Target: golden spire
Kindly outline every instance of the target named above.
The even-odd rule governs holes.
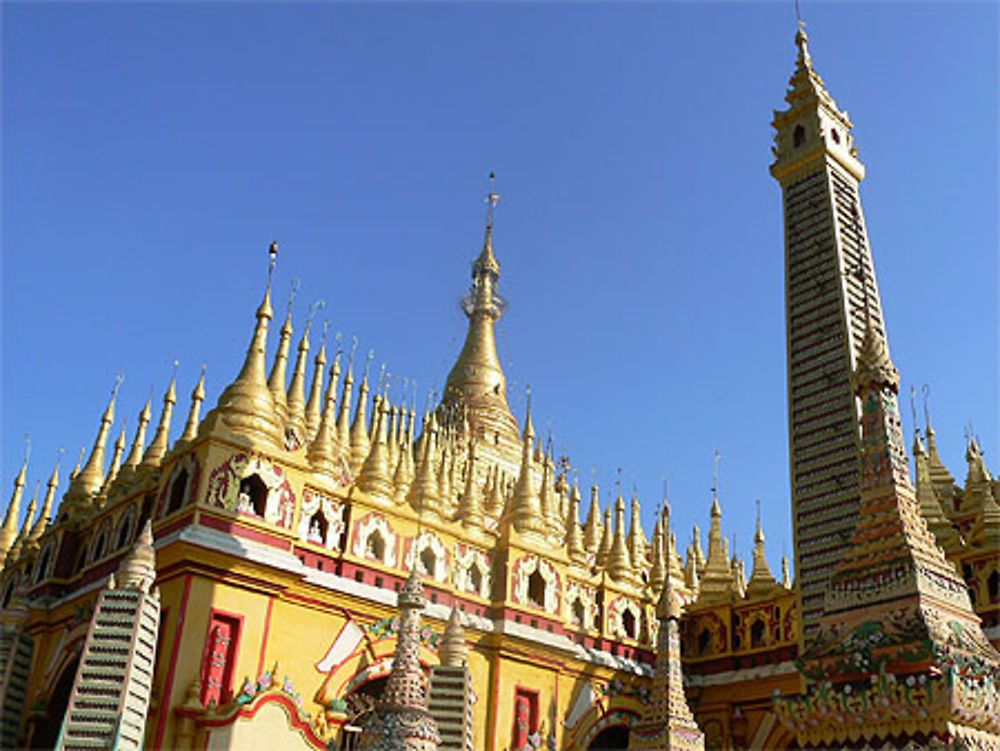
[[[503,313],[506,303],[497,292],[500,268],[492,248],[493,213],[500,196],[495,193],[492,172],[490,178],[490,189],[486,199],[487,208],[486,229],[483,248],[472,267],[472,286],[463,300],[463,310],[469,320],[469,329],[461,352],[446,380],[442,403],[446,407],[464,407],[472,429],[478,434],[498,435],[498,443],[511,449],[519,443],[517,424],[507,402],[505,378],[496,349],[494,323]]]
[[[63,506],[70,516],[76,516],[85,511],[93,498],[101,489],[104,479],[104,467],[107,436],[114,420],[114,407],[116,398],[123,376],[119,373],[116,377],[115,382],[108,405],[102,417],[101,425],[88,461],[81,471],[72,481],[65,496]]]
[[[716,493],[717,481],[713,491],[713,500],[711,510],[711,521],[709,535],[709,546],[708,557],[703,574],[700,575],[700,583],[699,600],[717,600],[727,598],[733,584],[733,576],[732,565],[729,559],[727,542],[723,538],[721,530],[721,507]]]
[[[757,509],[756,528],[754,537],[753,566],[750,579],[745,588],[747,597],[767,596],[777,584],[770,570],[766,558],[764,546],[765,538],[762,526],[760,512],[760,501],[757,499]]]
[[[590,506],[585,528],[584,541],[585,547],[588,552],[596,554],[600,546],[602,533],[601,514],[599,504],[599,488],[596,482],[591,485],[591,491]]]
[[[649,585],[654,593],[662,587],[667,576],[665,562],[663,520],[659,517],[655,526],[652,541],[652,547],[651,564],[649,570]]]
[[[440,457],[437,464],[437,484],[439,497],[441,501],[441,512],[446,513],[452,498],[452,487],[448,470],[450,455],[450,451],[446,443],[447,437],[443,435],[439,442],[440,448]]]
[[[420,441],[420,455],[413,481],[409,487],[406,499],[419,515],[428,510],[436,512],[439,500],[437,483],[434,471],[434,460],[436,453],[436,442],[437,426],[435,418],[432,414],[426,422]]]
[[[553,466],[551,460],[551,438],[548,447],[542,457],[542,475],[539,496],[539,503],[542,515],[542,519],[546,526],[549,536],[555,538],[565,529],[565,519],[560,520],[556,509],[557,501],[553,484]]]
[[[163,406],[157,430],[152,441],[146,450],[140,464],[140,468],[150,470],[157,468],[161,465],[163,459],[169,448],[169,435],[173,410],[177,401],[176,384],[176,375],[178,363],[175,359],[173,374],[163,399]]]
[[[605,567],[610,576],[617,581],[627,581],[632,578],[633,570],[626,541],[625,530],[625,503],[619,488],[619,493],[615,503],[615,527],[611,547]]]
[[[294,301],[300,287],[300,281],[292,278],[286,317],[280,332],[279,344],[268,380],[268,388],[271,393],[278,419],[283,425],[287,416],[287,400],[286,389],[288,356],[293,333],[292,316]]]
[[[23,522],[14,542],[7,556],[7,562],[14,562],[19,558],[24,545],[28,538],[35,515],[37,507],[38,492],[41,485],[41,479],[37,480],[34,492],[29,502]]]
[[[399,407],[395,404],[390,403],[389,414],[390,418],[388,436],[388,452],[390,467],[397,468],[400,458],[400,427],[401,419]]]
[[[314,371],[308,403],[306,407],[306,430],[308,440],[313,441],[320,424],[323,401],[323,381],[325,373],[326,357],[326,338],[330,323],[326,320],[323,325],[320,347],[314,360]]]
[[[782,555],[781,582],[782,586],[791,591],[793,585],[790,573],[790,567],[789,560],[787,555]]]
[[[700,529],[698,525],[694,523],[692,533],[693,541],[692,539],[691,554],[693,555],[695,566],[699,576],[703,573],[706,562],[700,539]]]
[[[20,504],[26,482],[26,474],[31,448],[30,437],[26,434],[24,438],[25,442],[25,455],[19,472],[14,481],[14,489],[4,522],[0,530],[0,559],[4,558],[10,550],[18,534],[18,524],[20,513]]]
[[[646,568],[646,549],[648,542],[642,527],[640,501],[634,493],[631,502],[631,524],[627,544],[633,568],[638,571]]]
[[[351,349],[348,359],[348,367],[340,400],[337,420],[336,435],[338,449],[345,457],[349,457],[350,449],[350,407],[352,399],[353,381],[353,366],[358,340],[354,336]]]
[[[298,354],[287,396],[286,436],[290,431],[294,436],[299,446],[304,445],[308,437],[306,411],[305,387],[308,356],[310,346],[309,333],[313,319],[317,311],[326,304],[320,300],[310,306],[309,313],[298,348]]]
[[[335,422],[335,408],[336,392],[340,371],[340,359],[341,351],[338,347],[330,370],[330,374],[321,418],[315,435],[309,446],[307,458],[316,470],[328,474],[333,474],[336,469],[337,452],[336,447],[336,438],[334,434]],[[319,363],[317,357],[317,368]]]
[[[477,481],[476,468],[476,445],[474,440],[470,440],[466,465],[466,474],[464,490],[461,497],[459,506],[455,517],[455,521],[461,521],[464,527],[482,529],[484,520],[481,489]]]
[[[596,554],[595,563],[600,568],[604,568],[608,562],[612,547],[613,525],[611,516],[613,510],[609,507],[604,510],[604,517],[602,527],[602,537]]]
[[[921,439],[919,428],[915,428],[913,448],[916,482],[916,496],[921,513],[929,528],[934,534],[939,545],[945,550],[951,552],[961,547],[961,541],[957,531],[950,522],[944,511],[937,489],[931,478],[931,471],[929,457]]]
[[[369,350],[363,378],[359,388],[358,398],[353,421],[350,428],[350,463],[352,472],[357,473],[363,464],[370,450],[370,440],[367,425],[367,398],[369,391],[368,379],[370,365],[374,355],[374,350]]]
[[[139,415],[137,428],[129,454],[125,462],[122,477],[135,470],[141,462],[145,445],[145,435],[147,426],[151,419],[151,405],[152,393],[150,392],[146,402]]]
[[[78,454],[78,458],[73,470],[72,469],[69,477],[70,481],[74,480],[81,470],[82,462],[86,452],[85,446],[81,446]]]
[[[930,478],[944,506],[944,500],[952,498],[955,494],[955,480],[953,476],[944,464],[940,457],[936,442],[936,434],[932,426],[929,407],[929,399],[930,387],[925,384],[922,388],[924,399],[924,406],[928,455]],[[951,511],[946,506],[946,512]]]
[[[532,451],[535,435],[531,417],[531,392],[528,386],[526,415],[522,438],[522,452],[521,463],[518,477],[511,500],[510,521],[516,531],[523,533],[544,533],[546,528],[539,497],[535,490],[532,478]]]
[[[49,526],[52,518],[56,493],[59,483],[59,467],[62,455],[65,451],[61,448],[58,455],[57,462],[47,484],[47,490],[42,509],[31,531],[29,538],[29,543],[34,544],[39,540]]]
[[[265,376],[267,343],[269,322],[273,316],[271,304],[271,282],[277,254],[277,243],[272,243],[269,249],[270,259],[268,281],[264,297],[256,313],[257,323],[242,367],[235,381],[225,389],[219,398],[217,405],[205,418],[204,429],[208,433],[220,428],[241,438],[250,439],[276,449],[282,449],[284,444],[283,428],[275,411],[275,404]]]
[[[492,518],[498,519],[502,516],[505,504],[504,499],[504,476],[499,465],[493,465],[492,472],[492,480],[490,484],[489,499],[487,506],[487,515]]]
[[[121,429],[115,443],[110,467],[100,492],[100,497],[107,498],[111,486],[117,478],[121,465],[126,443],[126,432],[127,420],[123,419]]]
[[[415,473],[413,454],[413,442],[415,419],[415,403],[408,412],[408,421],[400,447],[400,454],[393,479],[394,485],[394,500],[398,503],[404,503]],[[405,404],[402,410],[405,415]]]
[[[205,390],[205,378],[207,365],[203,365],[201,371],[199,379],[191,394],[191,404],[183,433],[175,443],[175,450],[194,441],[197,436],[200,419],[200,409],[206,395]]]
[[[570,494],[570,507],[566,522],[565,542],[568,555],[571,561],[581,565],[587,561],[587,552],[584,546],[584,539],[581,527],[579,510],[581,501],[581,497],[577,481],[575,477]]]
[[[388,461],[387,428],[388,407],[384,399],[380,404],[374,428],[375,440],[372,444],[368,455],[361,469],[357,482],[358,488],[370,495],[379,497],[387,500],[391,499],[393,491],[391,472]]]

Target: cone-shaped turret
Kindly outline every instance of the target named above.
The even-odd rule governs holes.
[[[117,478],[119,474],[126,444],[126,429],[127,421],[123,420],[121,429],[115,443],[110,467],[99,495],[106,499],[109,493],[110,488]]]
[[[711,511],[711,522],[709,536],[709,546],[708,557],[704,571],[700,578],[699,602],[711,602],[729,599],[733,581],[733,576],[721,530],[721,508],[718,497],[714,495]]]
[[[325,334],[320,347],[314,360],[314,370],[309,399],[305,409],[307,438],[311,442],[317,433],[321,419],[324,401],[323,394],[323,381],[325,373],[326,357]]]
[[[481,489],[477,481],[476,468],[476,446],[474,441],[470,441],[466,466],[466,479],[464,488],[455,518],[456,521],[460,521],[467,528],[481,529],[484,522],[483,502]]]
[[[0,530],[0,560],[6,557],[16,539],[18,532],[18,525],[20,514],[20,506],[24,488],[26,483],[26,474],[30,453],[30,448],[26,453],[19,472],[14,481],[14,489],[4,522]]]
[[[102,421],[94,445],[87,463],[70,484],[61,507],[68,518],[77,519],[89,512],[93,500],[103,486],[105,453],[108,434],[114,419],[114,407],[118,389],[122,379],[119,376],[112,392],[108,405],[102,417]]]
[[[764,547],[765,539],[759,511],[756,522],[756,529],[754,537],[753,567],[750,579],[746,586],[746,595],[752,598],[763,597],[773,592],[776,582],[768,566]]]
[[[604,516],[602,526],[602,537],[595,558],[595,562],[598,567],[603,569],[607,566],[611,554],[614,529],[612,518],[612,510],[610,506],[604,510]]]
[[[150,394],[144,406],[139,415],[136,432],[131,446],[129,454],[125,462],[121,475],[123,478],[134,472],[138,467],[142,459],[145,447],[145,440],[146,430],[152,416],[151,407],[152,394]]]
[[[510,522],[519,533],[537,533],[542,534],[547,530],[542,513],[540,499],[535,489],[532,477],[532,451],[535,435],[531,417],[530,391],[522,439],[522,456],[519,474],[510,503]]]
[[[401,442],[399,458],[393,479],[394,487],[394,500],[398,503],[404,502],[415,474],[415,463],[413,457],[413,437],[415,418],[415,410],[411,409],[409,413],[408,423]]]
[[[117,589],[133,589],[148,593],[156,578],[156,566],[151,527],[151,522],[148,518],[141,529],[131,550],[123,559],[118,569],[116,579]]]
[[[436,441],[437,427],[435,418],[431,416],[426,423],[419,443],[420,455],[417,465],[414,478],[408,490],[406,499],[419,514],[428,511],[437,512],[439,504],[437,481],[434,470],[434,457],[436,453]]]
[[[631,500],[631,520],[628,541],[628,549],[633,568],[637,573],[647,567],[646,548],[648,543],[642,526],[640,501],[634,494]]]
[[[942,506],[938,492],[931,478],[929,456],[922,442],[919,429],[916,429],[914,437],[913,451],[916,479],[916,495],[922,515],[938,543],[946,552],[956,551],[962,546],[958,533],[949,520]]]
[[[568,516],[566,521],[565,542],[567,553],[572,562],[581,565],[587,561],[587,552],[584,545],[584,538],[580,523],[579,511],[581,500],[578,483],[574,480],[569,499],[570,504]]]
[[[653,592],[659,591],[662,586],[667,575],[665,561],[665,553],[663,523],[662,519],[659,519],[654,529],[652,544],[652,550],[651,563],[649,571],[649,583],[650,587]]]
[[[34,544],[40,539],[50,524],[52,519],[55,499],[57,490],[60,482],[59,475],[59,462],[58,460],[49,479],[47,485],[47,490],[42,509],[31,531],[29,538],[29,543]]]
[[[335,427],[335,420],[336,390],[338,385],[340,370],[340,350],[338,350],[330,370],[329,381],[326,391],[325,399],[320,421],[315,435],[310,444],[307,456],[314,468],[318,471],[333,475],[337,470],[337,459],[339,452],[336,442]]]
[[[86,454],[86,446],[81,446],[78,454],[78,458],[74,467],[71,471],[69,478],[71,482],[78,476],[81,470],[83,459]]]
[[[140,468],[147,470],[151,470],[159,467],[169,447],[169,434],[174,406],[177,402],[176,385],[176,362],[175,371],[163,399],[163,407],[156,433],[152,441],[146,450],[141,461]]]
[[[336,435],[336,444],[340,453],[349,463],[350,449],[350,407],[352,399],[353,385],[353,352],[350,357],[339,404],[335,435]]]
[[[29,502],[22,525],[6,557],[6,562],[11,563],[17,560],[20,556],[29,535],[36,513],[39,489],[41,485],[41,480],[38,480],[33,494]]]
[[[519,442],[517,425],[507,402],[506,381],[496,349],[494,330],[494,323],[503,314],[506,304],[497,291],[500,269],[492,247],[493,211],[498,197],[493,191],[491,174],[491,188],[487,199],[488,211],[484,245],[472,268],[472,286],[463,301],[463,309],[469,320],[469,329],[461,352],[447,378],[442,402],[442,406],[464,411],[475,434],[494,436],[496,444],[513,452]]]
[[[286,436],[294,436],[292,445],[299,446],[304,445],[307,439],[307,431],[305,391],[306,375],[310,345],[309,336],[311,319],[306,323],[298,348],[298,353],[287,395]]]
[[[361,737],[361,751],[430,751],[439,747],[440,739],[436,722],[427,710],[427,695],[422,668],[419,661],[421,612],[425,606],[426,600],[419,577],[414,571],[399,592],[398,603],[401,613],[395,655],[385,689],[376,702],[374,713]]]
[[[242,367],[236,379],[223,391],[216,406],[206,417],[199,432],[223,431],[243,439],[250,439],[266,447],[281,449],[284,444],[283,426],[275,410],[275,404],[265,376],[268,327],[273,315],[271,303],[270,274],[264,297],[256,313],[257,323]],[[271,270],[277,253],[277,243],[272,243],[270,250],[272,258]]]
[[[617,581],[631,581],[633,574],[633,568],[626,541],[625,526],[625,502],[620,492],[615,503],[615,525],[610,550],[605,568],[610,576]]]
[[[684,691],[680,647],[679,623],[682,611],[681,600],[668,576],[660,593],[657,605],[659,628],[657,636],[656,661],[649,700],[640,718],[630,730],[628,749],[641,749],[645,751],[699,751],[704,748],[704,738],[687,703]]]
[[[358,399],[352,424],[350,430],[350,464],[352,471],[356,474],[361,468],[370,450],[370,440],[367,425],[367,400],[369,391],[368,378],[368,371],[373,353],[369,352],[369,356],[362,381],[359,388]]]
[[[288,304],[286,316],[280,332],[279,342],[267,384],[273,400],[275,413],[283,426],[287,418],[287,397],[286,390],[288,357],[293,333],[292,318],[293,305],[298,288],[297,282],[293,282]]]
[[[590,505],[584,533],[584,542],[586,549],[589,553],[596,554],[600,546],[603,532],[601,518],[601,513],[599,505],[599,489],[596,483],[591,486],[591,492]]]
[[[976,438],[973,436],[969,439],[965,456],[968,469],[961,504],[957,513],[962,516],[971,515],[977,515],[981,512],[987,496],[992,494],[992,478],[984,462],[979,444]]]
[[[381,399],[374,429],[375,439],[358,477],[357,484],[359,489],[371,495],[388,500],[392,498],[393,490],[392,476],[388,458],[387,433],[388,407],[386,401]]]
[[[931,425],[929,409],[925,411],[928,461],[930,478],[942,503],[945,512],[950,515],[953,509],[944,504],[955,496],[956,486],[955,479],[941,459],[936,442],[936,433]]]
[[[466,642],[461,613],[458,607],[453,607],[438,649],[441,665],[452,667],[462,667],[467,662],[468,647]]]
[[[191,401],[188,415],[183,432],[179,439],[175,442],[175,450],[191,443],[197,437],[198,429],[200,422],[200,411],[206,395],[205,390],[205,382],[206,366],[203,365],[199,379],[191,394]]]

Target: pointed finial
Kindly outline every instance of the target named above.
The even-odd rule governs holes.
[[[356,335],[352,335],[351,339],[352,341],[351,347],[349,355],[349,370],[353,370],[353,366],[354,360],[359,343],[359,339]]]
[[[487,206],[487,234],[491,233],[493,225],[494,210],[500,197],[495,191],[495,174],[492,170],[489,174],[490,187],[489,192],[485,199]]]
[[[278,252],[278,244],[276,241],[272,241],[268,249],[269,257],[269,264],[267,286],[267,291],[270,292],[274,272],[276,264],[276,260]]]
[[[320,298],[315,301],[309,306],[307,320],[305,330],[308,331],[316,315],[320,310],[324,309],[326,304],[324,299]],[[326,326],[328,326],[328,321],[324,327],[324,338],[325,336]]]
[[[911,384],[910,395],[911,412],[913,423],[913,427],[915,436],[919,434],[918,416],[916,402],[917,397],[916,394],[916,386]]]
[[[929,384],[923,384],[922,386],[923,402],[925,418],[925,424],[928,431],[931,429],[931,423],[929,407],[929,400],[930,388]]]
[[[721,459],[721,453],[717,448],[714,453],[713,470],[713,484],[712,489],[713,497],[717,497],[718,495],[719,463]]]

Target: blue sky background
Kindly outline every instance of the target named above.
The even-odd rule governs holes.
[[[585,485],[595,472],[606,499],[620,466],[626,491],[638,485],[647,530],[667,472],[681,545],[696,520],[707,530],[714,450],[719,448],[724,529],[745,555],[750,550],[755,498],[761,498],[772,566],[790,545],[784,343],[782,218],[779,186],[769,175],[772,109],[781,108],[795,53],[793,3],[720,4],[49,4],[3,4],[2,488],[8,497],[30,431],[33,445],[28,494],[65,446],[67,470],[81,445],[90,447],[116,371],[125,371],[118,412],[133,425],[152,383],[158,404],[175,358],[180,360],[177,436],[202,362],[208,365],[209,407],[240,367],[264,281],[269,240],[281,242],[275,303],[283,311],[291,277],[303,280],[296,308],[299,325],[309,302],[324,297],[334,331],[357,336],[393,374],[418,380],[421,407],[430,388],[440,388],[462,342],[466,323],[457,306],[482,239],[487,172],[496,170],[500,195],[494,239],[510,309],[497,328],[514,413],[523,416],[525,383],[532,383],[536,425],[569,451]],[[804,3],[814,62],[840,106],[849,110],[868,177],[862,190],[895,362],[903,373],[903,412],[910,436],[909,387],[930,383],[932,412],[945,462],[964,481],[964,426],[972,420],[994,471],[998,464],[997,4]]]

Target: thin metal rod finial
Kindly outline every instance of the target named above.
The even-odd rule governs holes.
[[[278,252],[278,244],[276,241],[272,241],[268,249],[269,257],[269,264],[267,286],[268,292],[271,288],[272,280],[276,264],[276,260]]]

